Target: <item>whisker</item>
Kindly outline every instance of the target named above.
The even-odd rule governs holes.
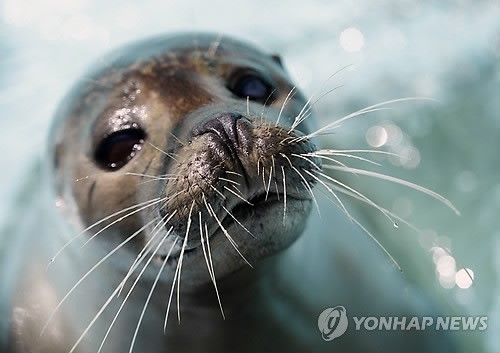
[[[112,300],[121,289],[123,283],[120,283],[115,289],[101,308],[91,321],[84,331],[82,333],[76,342],[71,349],[69,353],[73,353],[76,348],[84,337],[92,327],[97,320],[110,303]],[[132,286],[128,292],[119,310],[121,310],[122,306],[124,305],[138,282],[142,276],[142,275],[150,263],[161,246],[163,242],[162,240],[158,245],[155,250],[151,255],[147,262],[142,269],[135,280]],[[163,240],[170,234],[167,232]]]
[[[294,122],[288,132],[288,134],[291,134],[296,128],[301,123],[311,116],[311,111],[314,105],[315,105],[326,96],[335,91],[338,89],[343,87],[343,85],[340,85],[329,90],[323,94],[311,104],[308,105],[306,110],[301,111],[302,114],[300,114],[295,118]]]
[[[181,146],[185,146],[185,143],[180,140],[175,134],[170,131],[169,130],[169,135],[177,141]],[[178,154],[174,154],[172,155],[176,155]]]
[[[188,217],[186,230],[185,237],[181,250],[180,256],[179,259],[179,274],[177,280],[178,280],[177,285],[177,304],[178,322],[180,323],[181,319],[180,310],[180,291],[181,277],[182,267],[185,249],[187,245],[188,238],[192,220],[192,213],[195,203],[193,199]]]
[[[262,124],[264,120],[264,113],[266,108],[268,108],[268,103],[271,98],[277,90],[275,87],[267,97],[262,107],[261,113],[260,116],[260,124]],[[271,102],[274,103],[274,102],[275,101]]]
[[[245,262],[252,268],[254,267],[250,264],[250,263],[239,250],[237,244],[222,224],[210,204],[208,204],[205,200],[205,204],[209,213],[212,215],[218,224],[220,229],[221,229],[228,240],[233,247]]]
[[[170,308],[172,300],[176,282],[180,267],[180,261],[178,261],[174,275],[173,279],[170,293],[166,310],[164,324],[163,331],[164,329],[164,334],[166,335],[167,324],[170,311]]]
[[[322,172],[314,171],[317,173],[321,176],[327,179],[335,184],[339,185],[344,188],[358,195],[364,199],[372,206],[378,210],[394,224],[395,224],[394,220],[385,212],[383,211],[379,205],[358,191],[354,189],[346,184]],[[325,183],[329,184],[331,183],[327,182]]]
[[[286,154],[280,153],[280,155],[284,157],[289,162],[290,166],[299,176],[303,181],[304,182],[302,182],[306,189],[309,193],[317,209],[319,215],[321,215],[320,209],[318,203],[308,182],[299,170],[293,165],[291,161]]]
[[[176,161],[177,162],[179,162],[180,161],[176,158],[175,158],[174,154],[170,153],[167,152],[156,146],[150,142],[148,142],[149,145],[163,154],[172,159]]]
[[[320,132],[331,128],[335,128],[339,126],[343,122],[354,117],[375,111],[391,109],[389,108],[378,108],[386,105],[408,101],[417,100],[424,100],[437,101],[433,99],[426,97],[405,97],[407,98],[402,98],[390,100],[378,103],[364,108],[347,115],[319,129],[315,132],[306,136],[305,139],[307,139],[317,135]]]
[[[158,176],[140,173],[128,172],[124,172],[123,175],[138,176],[151,179],[160,181],[169,180],[174,180],[178,177],[176,176],[171,175],[169,176]]]
[[[409,101],[423,101],[425,100],[437,102],[435,99],[427,97],[403,97],[405,98],[401,98],[389,100],[372,105],[364,108],[358,111],[367,111],[372,110],[379,107],[395,103],[397,103]],[[353,117],[354,116],[347,116],[337,120],[337,123],[339,123],[349,119]]]
[[[382,244],[375,238],[373,234],[366,229],[361,223],[354,218],[351,219],[373,240],[393,263],[397,269],[401,272],[403,272],[402,269],[396,260]]]
[[[334,197],[338,202],[342,211],[343,211],[352,222],[352,217],[351,215],[347,210],[344,204],[340,199],[336,193],[323,181],[312,173],[307,170],[303,171],[308,174],[316,180],[328,190]]]
[[[213,185],[209,185],[211,189],[215,191],[219,196],[222,200],[226,200],[226,196],[215,187]]]
[[[119,219],[120,221],[135,213],[152,206],[158,203],[162,202],[162,198],[155,198],[126,208],[125,208],[110,215],[105,217],[89,226],[75,236],[68,240],[56,253],[50,260],[47,266],[47,269],[56,259],[73,241],[77,239],[83,235],[88,231],[102,223],[120,214],[133,210],[135,211],[128,214],[124,216]],[[137,210],[134,209],[140,208]]]
[[[369,163],[377,166],[381,166],[381,164],[372,160],[362,157],[355,155],[344,153],[337,153],[333,154],[330,155],[333,155],[341,157],[345,157],[355,159]]]
[[[343,163],[336,159],[331,157],[325,156],[315,156],[323,160],[327,160],[339,165],[346,167],[349,167],[344,163]],[[322,169],[317,166],[316,167],[315,169],[318,170],[322,171]],[[312,163],[314,164],[311,160],[310,163]],[[303,156],[302,158],[304,158]],[[353,174],[355,174],[354,172]]]
[[[296,89],[296,85],[295,87],[294,85],[285,98],[278,115],[277,119],[275,123],[275,127],[277,127],[279,125],[279,121],[284,109],[288,102],[293,96],[295,94],[294,92]]]
[[[224,189],[230,192],[238,198],[244,202],[251,206],[254,206],[254,204],[253,204],[245,198],[234,191],[230,189],[226,186],[223,186]]]
[[[340,123],[347,119],[367,114],[373,112],[386,110],[390,110],[393,108],[374,108],[367,110],[360,110],[352,113],[324,126],[309,134],[308,135],[296,137],[297,138],[290,140],[293,142],[299,142],[305,140],[307,140],[319,135],[323,132],[331,129],[335,129],[341,127]]]
[[[276,192],[276,196],[278,201],[282,201],[280,199],[280,194],[278,185],[276,176],[274,179],[274,183]]]
[[[204,239],[202,221],[202,215],[200,210],[199,212],[199,223],[201,242],[203,252],[209,274],[213,283],[217,298],[223,319],[225,319],[225,316],[222,304],[217,285],[213,268],[213,265],[211,268],[207,252],[209,251],[205,249],[205,244]],[[208,236],[208,230],[205,222],[207,247],[209,246],[208,241],[209,243]]]
[[[179,193],[166,197],[161,198],[157,201],[152,204],[142,207],[126,215],[121,217],[107,225],[91,236],[82,246],[82,248],[88,244],[91,241],[98,235],[115,224],[120,222],[124,219],[147,208],[159,203],[167,201],[171,199],[180,193],[179,191]]]
[[[249,234],[254,238],[256,238],[256,236],[249,231],[228,209],[223,205],[221,205],[221,206],[234,221],[239,225]]]
[[[225,173],[230,174],[237,175],[235,176],[243,177],[243,175],[239,173],[229,170],[226,170]]]
[[[265,173],[266,172],[265,167],[266,166],[262,165],[262,180],[264,191],[266,188]]]
[[[363,175],[384,180],[398,184],[400,184],[428,195],[441,202],[453,211],[458,215],[461,215],[457,208],[447,199],[441,195],[431,190],[417,184],[401,179],[391,176],[371,171],[353,168],[348,168],[336,166],[329,165],[325,165],[322,167],[329,169],[337,170],[347,172],[353,172],[357,174]]]
[[[219,177],[219,180],[225,181],[235,185],[237,186],[241,186],[241,184],[231,179],[226,178],[222,177]]]
[[[101,351],[118,317],[132,292],[152,258],[153,258],[159,248],[162,244],[166,238],[172,231],[173,227],[171,227],[164,236],[157,246],[156,250],[152,253],[150,258],[147,262],[127,293],[124,299],[120,305],[112,320],[108,326],[108,328],[102,340],[98,350],[98,353]],[[117,288],[121,288],[117,295],[118,297],[123,288],[128,277],[128,273],[123,280],[119,284]],[[138,267],[140,263],[139,262],[134,269]]]
[[[213,274],[214,281],[216,280],[214,268],[213,261],[211,254],[211,251],[209,239],[209,235],[207,223],[204,223],[205,232],[207,244],[207,252],[210,264],[211,269],[211,273]]]
[[[152,236],[150,238],[142,248],[134,260],[129,269],[122,282],[122,289],[129,278],[142,261],[146,258],[149,252],[154,245],[153,243],[157,236],[161,230],[166,228],[166,224],[174,217],[178,210],[174,210],[171,214],[167,214],[160,219],[155,226],[151,231]],[[121,293],[121,289],[118,295],[118,297]]]
[[[119,291],[119,287],[117,287],[111,294],[103,305],[80,336],[70,350],[69,353],[73,353],[81,341],[91,328],[95,322],[99,318],[102,313],[113,299],[118,291]]]
[[[351,64],[343,67],[336,71],[325,80],[318,89],[314,92],[313,93],[304,105],[302,109],[297,116],[293,124],[292,125],[291,132],[298,124],[299,123],[296,124],[295,122],[301,118],[307,108],[309,107],[312,100],[317,93],[324,88],[324,87],[328,82],[330,80],[339,73],[351,66],[353,65]]]
[[[316,170],[321,170],[321,168],[316,164],[308,158],[306,157],[310,155],[304,154],[298,154],[292,153],[291,155],[295,157],[300,158],[307,161],[309,163],[314,167],[312,168],[318,169]]]
[[[287,196],[286,183],[286,179],[285,175],[284,166],[281,166],[283,185],[283,224],[285,224],[285,220],[287,208]]]
[[[406,225],[408,227],[413,231],[419,235],[423,235],[425,233],[421,229],[417,227],[412,223],[406,220],[400,216],[392,212],[387,209],[382,207],[382,209],[390,215],[395,219],[402,224]],[[362,199],[358,196],[346,190],[342,190],[337,188],[338,187],[333,187],[337,190],[343,193],[348,196],[352,197],[358,200],[366,203],[366,201]],[[462,267],[466,272],[470,279],[474,282],[474,280],[467,269],[464,267]],[[451,257],[452,253],[446,247],[442,247],[444,251],[448,253]]]
[[[50,314],[39,335],[42,336],[56,313],[63,304],[71,294],[87,277],[97,269],[100,265],[131,240],[134,238],[157,219],[153,219],[138,230],[122,242],[105,256],[98,262],[79,279],[67,293],[59,302]]]
[[[269,180],[265,189],[266,193],[265,199],[267,202],[271,184],[271,182],[273,174],[273,165],[270,168],[269,176]],[[273,163],[274,163],[274,157],[273,159]]]
[[[178,239],[178,236],[177,236],[169,250],[169,251],[164,259],[151,288],[140,315],[133,337],[132,341],[130,345],[129,353],[133,352],[133,349],[138,332],[144,316],[146,310],[155,288],[163,271],[165,266]],[[167,236],[173,229],[173,225],[168,231]],[[166,235],[160,244],[161,245],[166,237]]]
[[[365,149],[344,149],[340,150],[328,149],[321,149],[323,150],[319,150],[306,154],[308,155],[310,154],[315,156],[318,155],[328,155],[338,153],[365,153],[380,154],[397,157],[401,158],[405,157],[401,155],[396,153],[386,151]]]

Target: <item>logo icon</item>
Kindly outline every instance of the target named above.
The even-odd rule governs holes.
[[[318,319],[318,327],[322,335],[322,338],[326,341],[330,341],[344,334],[347,329],[348,325],[348,321],[345,307],[341,306],[337,306],[333,308],[328,308],[323,311],[320,315]]]

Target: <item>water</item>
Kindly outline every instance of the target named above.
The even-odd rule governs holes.
[[[357,210],[361,220],[398,262],[410,283],[432,296],[439,305],[450,306],[461,315],[489,315],[488,329],[476,337],[464,339],[464,347],[479,338],[489,351],[500,350],[496,334],[500,329],[500,256],[500,235],[498,217],[500,210],[500,155],[497,150],[500,136],[500,4],[496,1],[349,1],[288,1],[286,6],[277,2],[255,1],[239,4],[217,0],[206,2],[159,2],[147,0],[141,2],[68,0],[4,0],[0,16],[0,120],[6,128],[2,137],[2,156],[0,224],[22,219],[22,214],[12,207],[21,181],[26,177],[35,158],[46,159],[47,133],[53,111],[66,90],[98,56],[123,43],[152,34],[184,30],[206,30],[225,33],[252,41],[268,51],[281,54],[290,72],[305,92],[320,97],[322,93],[341,85],[314,105],[322,125],[369,105],[401,97],[430,97],[436,100],[415,100],[390,105],[394,109],[376,112],[345,121],[339,129],[324,138],[323,145],[333,148],[365,149],[376,147],[402,156],[362,155],[384,165],[371,169],[393,175],[427,187],[447,197],[461,211],[459,217],[442,204],[401,186],[365,177],[349,178],[350,182],[382,205],[420,228],[420,233],[413,231],[400,221],[391,222],[372,208],[366,208],[354,200],[347,205]],[[349,159],[353,166],[372,168],[366,162]],[[366,258],[365,269],[370,272],[372,258]],[[330,79],[331,74],[348,65],[346,69]],[[474,284],[468,280],[470,272],[474,274]]]

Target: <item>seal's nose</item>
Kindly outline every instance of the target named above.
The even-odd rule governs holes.
[[[221,142],[228,146],[240,149],[248,149],[251,136],[251,124],[249,120],[241,115],[236,113],[223,113],[209,120],[194,128],[192,132],[193,137],[208,133],[214,133],[219,137]]]

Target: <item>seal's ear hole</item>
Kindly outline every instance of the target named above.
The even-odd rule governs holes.
[[[275,54],[271,55],[271,57],[273,60],[274,61],[283,68],[284,68],[283,63],[281,58],[278,54]]]
[[[259,102],[265,104],[270,101],[272,101],[272,96],[276,90],[270,83],[256,73],[245,73],[237,76],[229,82],[228,88],[237,96],[241,98]]]
[[[104,138],[97,146],[94,156],[95,160],[100,167],[110,170],[116,170],[122,167],[130,161],[143,146],[146,135],[143,129],[136,128],[130,128],[111,133]]]

